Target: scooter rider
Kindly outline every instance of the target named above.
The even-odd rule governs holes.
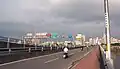
[[[64,56],[65,54],[67,58],[68,56],[68,48],[66,47],[64,47]]]
[[[64,47],[64,53],[68,53],[68,48],[66,47]]]

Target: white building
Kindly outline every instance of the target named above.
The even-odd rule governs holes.
[[[79,34],[77,34],[76,39],[76,43],[80,45],[85,45],[85,35]]]
[[[113,37],[111,37],[111,43],[119,43],[119,40]]]
[[[89,38],[89,45],[93,45],[93,38]]]

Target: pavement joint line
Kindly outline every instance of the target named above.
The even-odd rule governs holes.
[[[56,58],[54,59],[49,60],[43,63],[45,63],[45,64],[56,60],[60,58]]]
[[[32,57],[32,58],[22,59],[23,60],[13,61],[13,62],[3,63],[3,64],[0,64],[0,66],[5,66],[5,65],[15,64],[15,63],[19,63],[19,62],[28,61],[28,60],[38,59],[38,58],[43,58],[43,57],[52,56],[52,55],[57,55],[57,54],[60,54],[64,52],[58,52],[58,53],[49,54],[49,55],[43,55],[44,56]],[[71,50],[71,51],[74,51],[74,50]],[[76,50],[76,49],[75,49]]]

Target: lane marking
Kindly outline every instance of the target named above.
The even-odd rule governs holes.
[[[83,54],[85,55],[81,55],[83,56],[79,58],[81,59],[77,59],[80,60],[90,54],[94,49],[94,48],[90,50],[87,52]],[[78,63],[77,63],[74,65],[72,65],[71,62],[67,69],[70,69],[75,67]],[[75,59],[73,62],[76,61]],[[79,62],[80,62],[81,61],[79,61]]]
[[[75,53],[72,53],[68,55],[73,55]]]
[[[61,52],[57,53],[56,53],[48,55],[41,56],[30,58],[20,60],[11,62],[0,64],[0,66],[3,66],[13,64],[26,61],[36,59],[46,57],[58,54],[63,53]]]
[[[16,61],[6,63],[0,64],[0,66],[3,66],[13,64],[25,61],[36,59],[46,57],[55,55],[64,53],[62,52],[57,52],[59,53],[55,53],[47,55],[46,55],[35,57],[24,59]],[[79,49],[73,49],[75,50],[70,50],[70,52],[78,50]]]
[[[49,60],[43,63],[46,63],[44,64],[49,63],[58,59],[60,58],[54,58],[56,59]]]

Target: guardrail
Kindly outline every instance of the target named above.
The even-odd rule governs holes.
[[[27,52],[36,51],[40,50],[38,51],[43,51],[47,50],[48,51],[55,50],[59,50],[63,48],[65,46],[39,46],[35,45],[37,46],[33,45],[22,44],[12,43],[8,42],[0,41],[0,56],[2,54],[9,53],[9,54],[16,51],[22,51]],[[82,49],[86,46],[71,46],[69,47],[68,45],[69,49],[79,48],[83,48]]]
[[[105,68],[106,69],[114,69],[113,62],[113,60],[111,58],[110,60],[106,59],[106,54],[103,48],[102,47],[101,45],[100,48],[100,53],[102,57]]]
[[[32,47],[18,47],[14,48],[16,47],[12,48],[0,48],[0,56],[9,55],[10,54],[14,54],[20,52],[30,52],[28,53],[38,51],[40,52],[45,51],[62,51],[63,50],[63,46],[34,46]],[[80,48],[84,47],[82,46],[78,47],[69,47],[70,51],[72,49]]]

